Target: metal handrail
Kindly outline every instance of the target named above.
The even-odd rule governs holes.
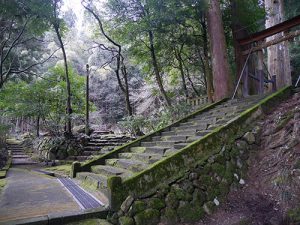
[[[295,85],[295,87],[297,87],[299,82],[300,82],[300,74],[298,78],[298,79]]]
[[[253,49],[253,45],[250,50],[245,63],[242,70],[237,84],[235,88],[234,94],[233,94],[232,98],[233,100],[235,96],[239,85],[245,69],[251,54]]]

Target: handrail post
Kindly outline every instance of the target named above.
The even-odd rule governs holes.
[[[244,65],[239,78],[238,81],[238,82],[235,88],[234,93],[232,97],[233,100],[235,96],[239,85],[241,80],[244,73],[244,71],[248,62],[249,59],[252,52],[253,46],[252,46],[250,50]]]
[[[300,74],[298,78],[298,79],[295,85],[295,87],[297,87],[300,81]]]
[[[258,91],[259,95],[262,95],[264,92],[264,76],[263,71],[259,71],[258,74],[259,82],[259,86]]]
[[[257,52],[258,59],[257,63],[258,77],[259,81],[258,88],[258,94],[261,95],[264,93],[264,80],[263,63],[263,54],[262,50],[261,50]]]

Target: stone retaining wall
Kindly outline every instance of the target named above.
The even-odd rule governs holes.
[[[161,221],[168,224],[175,224],[181,222],[193,222],[198,221],[206,214],[211,214],[216,207],[223,202],[224,198],[232,187],[245,184],[244,178],[247,167],[247,160],[249,156],[249,151],[258,144],[259,140],[260,130],[258,126],[251,130],[253,131],[240,133],[240,137],[232,140],[221,147],[217,153],[212,155],[204,161],[198,163],[189,169],[176,180],[168,184],[163,184],[153,193],[146,196],[138,197],[128,196],[121,206],[119,211],[111,215],[109,221],[114,224],[129,225],[138,225],[157,224]]]

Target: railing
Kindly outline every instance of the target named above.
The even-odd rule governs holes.
[[[295,87],[297,87],[300,81],[300,74],[298,78],[298,79],[295,85]]]
[[[260,69],[259,68],[257,73],[255,72],[256,75],[254,75],[248,72],[245,72],[250,56],[253,52],[253,46],[252,46],[248,54],[237,83],[235,87],[234,93],[232,97],[232,99],[234,99],[236,95],[238,88],[243,77],[246,76],[258,82],[259,83],[258,88],[258,94],[262,95],[264,92],[264,84],[267,83],[271,83],[272,85],[272,90],[274,93],[277,89],[276,82],[276,75],[271,75],[269,72],[267,67],[263,61],[263,58],[258,56],[258,60],[261,64],[261,68]],[[244,88],[247,90],[245,91],[248,95],[248,86],[247,88],[248,82]],[[267,72],[267,74],[265,77],[265,71],[264,73],[263,68],[264,66]]]
[[[193,107],[204,105],[209,103],[209,101],[208,96],[199,96],[201,97],[193,98],[188,98],[187,100],[187,104],[192,106]]]

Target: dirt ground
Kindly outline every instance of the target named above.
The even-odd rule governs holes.
[[[254,146],[249,159],[249,170],[243,186],[231,189],[226,201],[211,215],[196,223],[198,225],[264,225],[271,225],[300,224],[300,222],[292,222],[286,218],[287,212],[300,207],[300,92],[288,100],[281,104],[263,121],[258,123],[262,127],[261,142],[259,146]]]

